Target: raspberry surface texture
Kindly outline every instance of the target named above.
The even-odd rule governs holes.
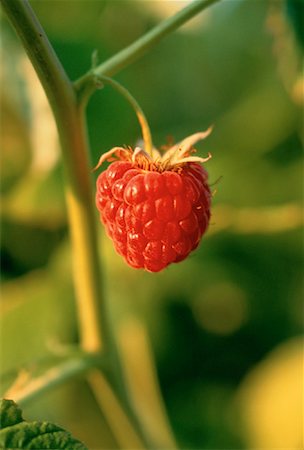
[[[167,150],[168,160],[157,153],[151,157],[138,147],[134,151],[117,147],[103,156],[101,162],[109,158],[113,159],[113,153],[119,160],[111,163],[108,168],[99,175],[97,180],[96,205],[100,214],[100,218],[106,229],[108,235],[113,241],[115,249],[126,261],[132,268],[142,268],[151,272],[159,272],[173,262],[177,263],[185,259],[198,245],[209,224],[210,217],[211,195],[208,183],[208,174],[199,162],[201,158],[188,156],[193,150],[191,137],[185,140],[170,153],[171,149]],[[181,153],[176,160],[176,152]]]

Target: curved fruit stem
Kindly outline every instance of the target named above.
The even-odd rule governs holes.
[[[152,156],[153,146],[150,128],[148,122],[144,113],[142,109],[136,100],[127,89],[118,82],[108,77],[101,75],[95,76],[99,86],[100,86],[100,83],[109,84],[127,100],[134,110],[136,114],[141,128],[143,140],[145,145],[145,151]]]

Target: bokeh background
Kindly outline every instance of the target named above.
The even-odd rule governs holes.
[[[184,26],[116,77],[137,99],[148,117],[156,145],[163,145],[172,135],[176,141],[214,124],[213,134],[197,147],[201,155],[212,153],[213,159],[207,163],[211,183],[222,177],[214,187],[212,224],[199,249],[183,263],[171,266],[162,273],[150,274],[128,268],[115,253],[101,226],[100,256],[103,260],[106,292],[116,330],[124,330],[126,342],[141,333],[148,336],[169,418],[178,442],[182,448],[205,449],[302,448],[303,398],[302,307],[303,219],[303,79],[301,68],[304,40],[300,24],[303,1],[224,0]],[[71,256],[64,198],[64,181],[55,126],[43,92],[19,42],[6,20],[2,16],[1,95],[1,245],[2,267],[1,312],[1,389],[5,391],[22,367],[35,374],[62,358],[64,346],[77,340],[76,316],[71,278]],[[182,1],[31,0],[32,4],[69,76],[74,80],[90,68],[92,52],[97,49],[101,62],[140,36],[186,3]],[[115,448],[115,443],[86,383],[79,378],[43,396],[25,409],[26,419],[52,420],[66,428],[93,449]],[[135,115],[123,98],[107,87],[95,94],[89,105],[87,115],[93,167],[102,152],[116,145],[134,145],[141,135]],[[134,340],[133,350],[138,362],[137,373],[140,381],[144,350]]]

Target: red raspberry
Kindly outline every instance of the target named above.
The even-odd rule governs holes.
[[[151,272],[158,272],[173,262],[179,262],[186,258],[198,245],[208,226],[210,215],[211,194],[207,181],[208,176],[206,171],[199,163],[205,161],[211,157],[204,159],[190,155],[193,150],[192,145],[209,134],[211,129],[204,133],[196,133],[170,149],[162,156],[154,149],[152,158],[139,148],[133,150],[116,147],[102,156],[97,167],[114,154],[120,160],[114,162],[103,172],[99,176],[97,180],[96,205],[100,213],[101,220],[105,226],[108,235],[113,241],[116,251],[123,256],[128,264],[135,268],[143,268]]]

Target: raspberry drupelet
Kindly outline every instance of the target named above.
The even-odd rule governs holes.
[[[154,148],[152,157],[138,147],[134,149],[115,147],[100,158],[97,168],[106,160],[113,161],[106,170],[99,175],[97,181],[96,204],[102,222],[105,226],[108,236],[112,239],[116,250],[132,268],[142,268],[151,272],[159,272],[171,263],[183,261],[198,245],[209,224],[210,217],[211,195],[208,183],[208,174],[201,164],[212,157],[202,158],[192,155],[194,151],[193,145],[210,134],[211,128],[204,132],[196,133],[170,148],[162,155]]]

